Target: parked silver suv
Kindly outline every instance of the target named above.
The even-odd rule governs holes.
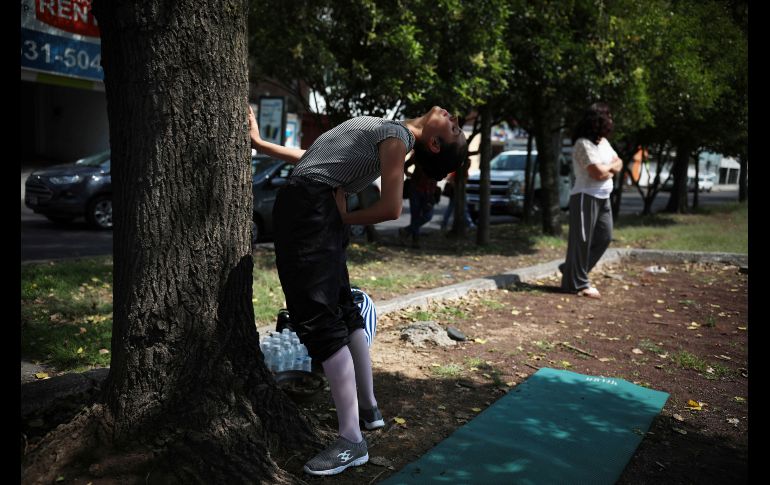
[[[53,222],[62,223],[70,222],[78,217],[84,217],[91,226],[100,229],[112,229],[112,196],[110,166],[110,151],[107,150],[69,164],[63,164],[32,172],[25,182],[25,205],[35,212],[43,215]]]

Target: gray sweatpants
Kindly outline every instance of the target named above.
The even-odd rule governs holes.
[[[601,199],[582,193],[571,195],[569,205],[569,230],[567,254],[565,263],[560,266],[562,273],[562,289],[571,292],[575,292],[591,286],[588,278],[588,274],[605,252],[611,240],[613,225],[610,198]]]

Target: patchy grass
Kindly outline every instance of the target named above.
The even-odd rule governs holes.
[[[554,344],[550,342],[542,341],[535,341],[534,343],[537,347],[543,351],[549,351],[553,349],[554,348]]]
[[[614,229],[614,237],[616,244],[627,247],[653,249],[748,253],[748,204],[732,203],[699,210],[691,214],[656,214],[648,216],[628,215],[620,216]]]
[[[691,369],[696,371],[701,372],[705,371],[707,364],[705,361],[697,356],[686,351],[680,351],[672,356],[672,359],[676,364],[685,369]]]
[[[699,357],[686,351],[680,351],[672,356],[672,359],[676,364],[685,369],[691,369],[703,374],[708,379],[713,379],[730,376],[734,374],[732,370],[722,364],[716,363],[710,363]]]
[[[432,305],[427,309],[418,308],[414,309],[408,309],[404,311],[404,315],[411,320],[422,321],[442,321],[462,319],[468,318],[468,314],[464,310],[459,307],[450,305],[442,306],[436,305]]]
[[[466,364],[469,368],[473,367],[481,369],[487,367],[487,366],[484,360],[480,358],[476,357],[468,357],[470,358],[466,358],[465,362]]]
[[[478,302],[482,305],[493,310],[503,309],[506,306],[495,300],[483,298]]]
[[[639,343],[639,348],[656,354],[663,354],[664,350],[656,344],[648,340],[644,340]]]
[[[112,321],[112,258],[90,258],[81,260],[25,265],[21,266],[21,354],[27,359],[49,363],[58,369],[81,371],[96,366],[107,366],[111,360],[108,352],[110,348]]]
[[[252,302],[254,309],[255,320],[258,325],[262,325],[275,322],[278,310],[285,307],[285,301],[283,292],[276,271],[263,270],[254,272],[252,294]]]
[[[437,377],[446,378],[456,378],[462,375],[464,369],[462,365],[451,363],[437,367],[433,367],[432,371]]]

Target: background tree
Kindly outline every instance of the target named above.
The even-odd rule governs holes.
[[[506,0],[430,0],[401,1],[395,7],[392,2],[371,0],[354,4],[337,0],[330,0],[297,6],[273,0],[253,4],[250,14],[252,52],[260,52],[260,57],[252,61],[252,71],[256,77],[277,79],[285,87],[297,86],[296,80],[301,80],[324,97],[327,113],[335,124],[356,115],[416,117],[437,104],[464,118],[474,110],[505,90],[504,72],[507,65],[506,51],[501,39],[507,13]],[[453,228],[464,223],[464,219],[455,217]],[[286,52],[291,54],[291,62],[286,61]],[[261,45],[269,45],[270,49],[260,49]]]
[[[273,458],[291,446],[319,441],[296,407],[275,385],[261,358],[251,301],[253,270],[249,233],[252,198],[247,129],[246,6],[244,1],[154,0],[145,2],[96,2],[95,11],[100,25],[112,155],[114,230],[114,312],[111,363],[102,401],[47,436],[25,463],[24,480],[52,483],[61,467],[76,459],[98,464],[108,454],[122,454],[126,469],[118,471],[151,483],[279,483],[294,480],[279,468]]]
[[[628,97],[615,103],[616,139],[619,143],[627,175],[633,153],[640,149],[652,156],[656,164],[656,172],[650,172],[645,158],[642,169],[648,177],[648,186],[644,191],[637,180],[634,184],[644,200],[643,214],[649,214],[654,200],[665,181],[671,178],[675,181],[667,210],[687,211],[687,173],[690,162],[702,150],[713,150],[728,155],[737,155],[747,142],[746,30],[741,28],[740,19],[746,19],[747,10],[735,7],[746,2],[722,2],[660,1],[646,3],[635,11],[633,3],[624,7],[625,15],[618,15],[617,21],[630,24],[625,30],[634,42],[618,42],[620,46],[630,46],[635,60],[634,77],[638,79],[637,88],[625,91],[635,102],[628,103]],[[732,54],[726,57],[725,48]],[[616,214],[619,205],[613,205]],[[623,192],[617,191],[613,195],[618,196]]]
[[[614,2],[608,7],[605,2],[593,0],[580,0],[569,2],[547,2],[518,0],[512,2],[507,41],[512,58],[511,85],[517,93],[516,98],[524,101],[517,111],[519,119],[530,120],[531,125],[528,131],[534,136],[538,153],[538,164],[542,187],[538,202],[542,209],[542,224],[544,233],[552,235],[561,234],[557,169],[564,138],[569,137],[572,127],[587,106],[598,100],[613,101],[625,98],[638,100],[624,93],[641,89],[641,79],[629,65],[633,65],[630,47],[620,48],[634,39],[631,35],[625,36],[628,26],[619,20],[622,10],[627,7],[635,11],[633,2]],[[639,120],[644,120],[645,110],[639,110]]]
[[[473,124],[479,131],[475,130],[468,139],[469,145],[475,136],[482,135],[480,151],[481,182],[480,187],[481,208],[477,233],[477,243],[481,245],[487,244],[489,240],[489,162],[491,151],[488,132],[485,137],[483,125],[488,131],[502,116],[497,101],[506,95],[508,87],[506,73],[509,68],[510,58],[504,40],[504,35],[509,9],[507,0],[440,0],[436,1],[420,1],[416,9],[418,30],[417,37],[425,47],[425,55],[423,61],[435,76],[425,79],[420,86],[422,93],[418,98],[409,102],[404,109],[407,116],[415,116],[427,110],[430,106],[438,104],[465,119],[471,115],[482,115],[481,122]],[[452,234],[464,234],[464,186],[455,193],[458,202],[455,207]],[[483,113],[487,113],[487,119],[483,120]]]
[[[677,1],[671,3],[668,16],[663,17],[660,42],[656,47],[654,61],[651,65],[651,88],[655,95],[652,99],[652,110],[655,120],[654,138],[659,145],[670,144],[675,152],[672,172],[674,184],[666,209],[670,212],[687,212],[687,174],[690,161],[703,145],[716,145],[714,136],[720,137],[721,130],[712,130],[712,126],[736,121],[722,118],[726,113],[716,116],[725,105],[723,101],[736,77],[735,62],[731,56],[726,56],[725,52],[740,51],[745,40],[733,21],[728,6],[725,2],[709,1]]]
[[[705,117],[710,121],[703,133],[702,148],[729,156],[737,157],[741,167],[739,181],[739,202],[747,201],[748,128],[748,28],[747,24],[748,6],[746,1],[726,2],[723,27],[728,31],[724,34],[729,39],[727,44],[730,54],[729,59],[723,67],[726,72],[726,86],[720,97]]]
[[[358,2],[327,0],[316,2],[288,2],[281,0],[251,2],[249,13],[252,79],[271,80],[296,93],[296,97],[311,111],[309,102],[299,90],[300,80],[325,100],[325,111],[333,126],[354,116],[366,115],[383,117],[400,115],[402,104],[420,100],[433,74],[423,60],[425,53],[424,45],[418,41],[413,2],[403,1],[369,0]]]

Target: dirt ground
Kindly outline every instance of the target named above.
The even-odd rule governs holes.
[[[365,433],[369,445],[370,463],[327,478],[308,477],[301,469],[308,456],[294,455],[278,464],[308,483],[373,484],[383,480],[432,448],[543,366],[621,379],[671,394],[627,466],[618,484],[747,483],[748,440],[748,278],[737,267],[720,264],[665,264],[665,272],[648,272],[651,263],[626,263],[606,266],[590,275],[604,297],[597,301],[559,292],[556,277],[504,290],[478,293],[425,308],[414,308],[381,317],[372,351],[376,395],[387,424],[383,429]],[[563,249],[512,244],[517,234],[498,234],[506,243],[500,249],[477,255],[462,254],[463,247],[446,249],[438,237],[426,238],[423,249],[413,251],[391,243],[370,251],[363,245],[356,256],[364,261],[379,260],[392,271],[400,271],[398,264],[438,272],[440,279],[406,288],[365,289],[377,302],[432,286],[440,286],[563,257]],[[460,329],[470,340],[450,347],[414,347],[401,339],[401,328],[418,320],[433,320],[443,327],[450,325]],[[336,416],[327,389],[301,405],[309,419],[333,434],[336,430]],[[350,275],[366,281],[372,271],[369,267],[360,275]]]
[[[406,310],[380,318],[372,353],[377,400],[387,423],[384,429],[364,433],[369,443],[370,463],[333,477],[319,478],[304,476],[302,466],[309,457],[294,455],[282,466],[311,483],[375,484],[412,462],[543,366],[621,379],[671,394],[661,413],[655,420],[617,483],[622,484],[747,483],[748,438],[748,370],[747,359],[748,295],[747,276],[734,266],[700,263],[664,264],[665,272],[648,272],[649,264],[620,263],[592,272],[592,280],[604,295],[600,301],[559,293],[557,278],[505,290],[479,293],[426,308]],[[428,319],[460,329],[470,340],[450,347],[414,347],[399,338],[402,327],[414,321]],[[302,406],[312,420],[334,432],[337,418],[326,390]]]

